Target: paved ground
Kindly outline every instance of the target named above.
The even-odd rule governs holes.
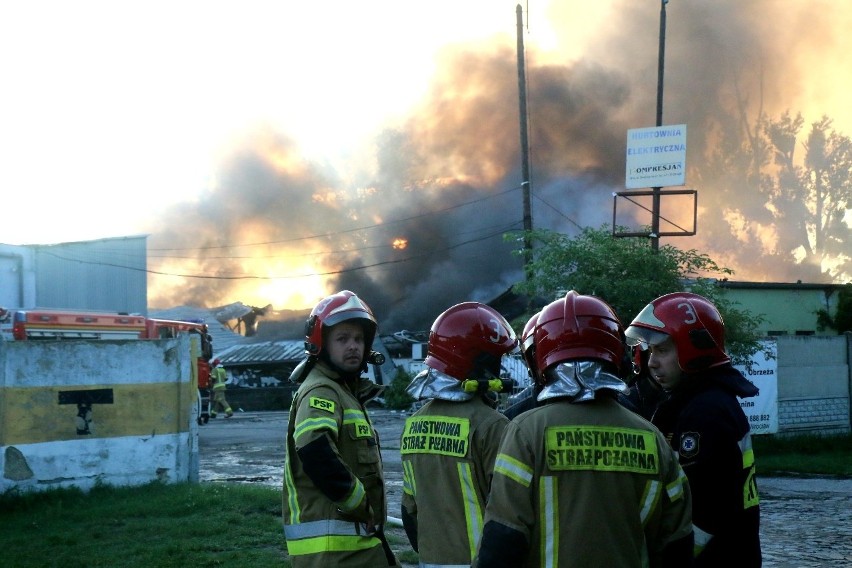
[[[852,479],[758,477],[762,514],[761,535],[765,568],[804,568],[852,566]],[[200,476],[202,482],[254,482],[281,488],[287,419],[287,412],[238,413],[231,419],[218,418],[199,428]],[[370,414],[382,440],[384,463],[388,487],[390,517],[399,517],[402,477],[398,445],[405,414],[379,410]],[[404,535],[400,529],[397,534]]]

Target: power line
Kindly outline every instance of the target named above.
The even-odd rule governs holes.
[[[556,207],[538,195],[534,195],[535,198],[543,203],[549,207],[580,230],[583,230],[584,228],[571,218],[565,214],[560,210]]]
[[[160,248],[150,248],[149,251],[196,251],[259,246],[283,244],[320,238],[333,237],[349,233],[377,228],[410,221],[432,215],[443,213],[478,203],[499,197],[518,190],[521,186],[517,186],[498,193],[492,194],[470,201],[440,209],[400,219],[344,230],[272,241],[238,244],[214,245],[200,247]]]
[[[70,258],[47,251],[42,252],[59,259],[77,263],[104,266],[146,273],[161,276],[166,276],[197,279],[224,280],[266,280],[293,279],[317,276],[328,276],[358,271],[376,267],[405,262],[431,256],[437,253],[452,250],[466,245],[485,240],[504,234],[508,230],[520,223],[516,221],[504,230],[491,233],[481,237],[458,243],[405,258],[383,261],[372,264],[344,269],[296,275],[278,276],[234,275],[219,275],[171,273],[118,264]]]
[[[371,245],[359,247],[331,250],[310,251],[301,253],[287,253],[283,255],[279,253],[264,255],[237,255],[205,256],[201,259],[197,256],[153,255],[149,254],[148,259],[152,258],[160,260],[176,259],[180,260],[236,260],[259,259],[275,259],[284,256],[288,258],[295,258],[309,256],[343,254],[350,254],[379,249],[389,249],[394,248],[394,244],[382,244],[378,245]],[[467,231],[463,231],[456,234],[459,236],[494,229],[498,227],[485,227]],[[518,222],[513,222],[507,225],[501,225],[501,227],[510,227],[516,225]]]

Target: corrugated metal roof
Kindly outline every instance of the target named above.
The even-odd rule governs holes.
[[[305,359],[304,339],[294,340],[285,340],[258,342],[235,345],[217,354],[225,368],[266,364],[297,364]],[[374,365],[370,365],[367,374],[381,384],[389,384],[396,375],[397,366],[382,342],[381,338],[377,336],[374,340],[372,349],[381,353],[385,358],[384,363],[378,368]]]
[[[217,354],[224,366],[248,365],[253,364],[290,362],[299,362],[305,358],[304,340],[283,340],[279,341],[270,341],[246,344],[235,345]]]

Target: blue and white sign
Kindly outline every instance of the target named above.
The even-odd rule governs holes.
[[[778,432],[778,390],[777,357],[777,342],[773,339],[761,341],[761,350],[753,355],[751,369],[739,365],[735,366],[749,380],[759,388],[759,394],[755,397],[740,400],[740,404],[748,419],[752,434],[772,434]]]
[[[626,180],[625,185],[627,189],[633,189],[685,185],[687,129],[686,124],[678,125],[631,129],[627,132]]]

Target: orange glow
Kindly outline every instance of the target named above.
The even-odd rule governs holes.
[[[392,242],[393,248],[397,250],[404,250],[408,245],[408,240],[404,238],[395,238]]]

